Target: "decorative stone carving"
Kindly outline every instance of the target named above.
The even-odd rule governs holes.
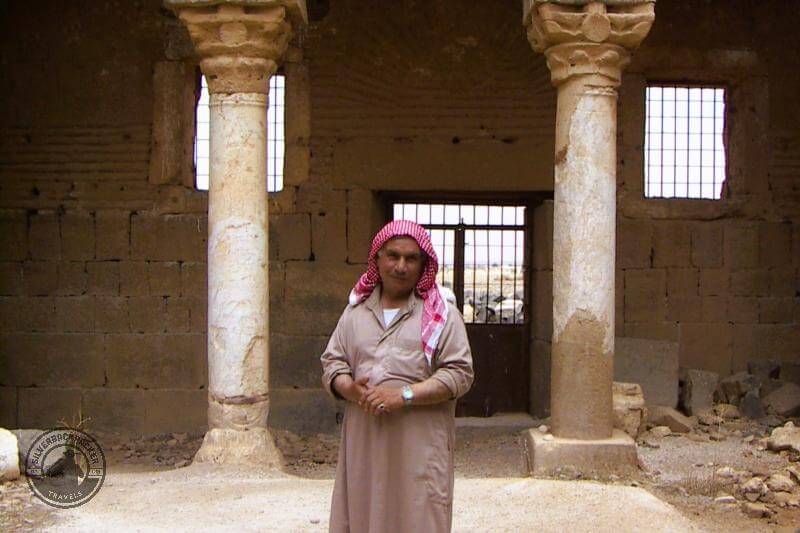
[[[552,442],[545,444],[532,437],[528,452],[533,472],[546,472],[557,465],[572,464],[585,471],[632,470],[636,463],[635,443],[629,435],[614,430],[612,394],[615,310],[616,146],[616,99],[622,71],[629,61],[631,52],[647,34],[654,20],[653,1],[524,0],[524,21],[528,28],[528,37],[534,49],[545,53],[553,84],[558,87],[554,167],[553,264],[553,313],[551,393]]]
[[[176,11],[189,31],[210,89],[210,163],[208,261],[208,288],[209,430],[195,459],[200,462],[256,463],[277,468],[281,459],[266,425],[269,409],[268,296],[268,207],[265,183],[267,151],[267,113],[269,78],[275,73],[292,37],[292,22],[305,22],[305,0],[166,0],[167,5]]]
[[[622,70],[630,62],[630,52],[638,46],[649,32],[655,18],[654,2],[644,0],[640,2],[553,2],[541,0],[526,0],[524,22],[528,28],[528,38],[534,50],[545,53],[552,76],[553,83],[557,85],[574,75],[599,74],[608,79],[614,87],[619,84]]]
[[[233,93],[242,92],[267,94],[269,90],[269,78],[275,73],[293,35],[293,23],[306,23],[305,0],[166,0],[165,5],[178,13],[180,19],[188,29],[196,51],[201,57],[200,66],[208,81],[210,93]]]

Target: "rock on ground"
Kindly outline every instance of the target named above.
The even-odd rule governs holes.
[[[766,414],[758,394],[753,391],[749,391],[741,398],[739,406],[739,410],[742,416],[754,420],[762,419]]]
[[[643,421],[645,409],[645,401],[641,386],[634,383],[629,383],[613,382],[613,403],[614,427],[625,432],[633,438],[637,438]]]
[[[26,468],[25,463],[27,456],[29,450],[34,441],[43,434],[43,430],[37,429],[19,429],[11,431],[17,438],[19,450],[19,461],[20,469],[23,473]],[[49,452],[52,454],[57,454],[48,459],[48,464],[51,465],[57,462],[63,455],[64,448],[59,447]]]
[[[654,406],[648,408],[647,422],[655,426],[667,426],[674,432],[683,433],[687,433],[691,431],[694,425],[692,420],[671,407],[661,406]]]
[[[771,359],[756,359],[747,361],[748,372],[765,381],[769,379],[778,379],[780,375],[781,364],[779,360]]]
[[[767,446],[770,450],[779,451],[792,449],[800,453],[800,428],[795,427],[794,422],[788,422],[782,427],[775,428],[767,441]]]
[[[712,411],[717,415],[724,419],[737,419],[741,417],[739,409],[733,405],[721,403],[714,406]]]
[[[19,461],[19,453],[16,435],[5,429],[0,428],[0,481],[8,481],[16,479],[20,476]]]
[[[681,381],[682,385],[680,393],[681,404],[686,413],[690,415],[694,415],[712,407],[714,393],[718,385],[719,379],[718,374],[713,372],[693,369],[682,369],[681,374]]]
[[[784,492],[791,492],[794,488],[795,484],[788,476],[781,474],[773,474],[766,480],[766,484],[770,491]]]
[[[767,409],[772,411],[781,416],[789,416],[800,411],[800,385],[792,383],[787,383],[764,397],[764,404]]]
[[[748,516],[755,518],[765,518],[770,517],[773,513],[766,504],[758,503],[744,502],[742,508],[743,512]]]
[[[761,385],[761,381],[757,376],[744,372],[739,372],[720,381],[717,391],[717,395],[720,402],[734,405],[738,405],[741,398],[749,391],[758,391]]]

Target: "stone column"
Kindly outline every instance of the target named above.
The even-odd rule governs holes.
[[[187,27],[200,60],[200,66],[207,79],[210,93],[210,173],[208,227],[208,312],[209,430],[195,460],[203,462],[252,463],[279,467],[280,457],[267,427],[269,405],[268,308],[268,227],[266,166],[267,150],[267,129],[266,118],[270,77],[275,73],[292,36],[292,26],[306,22],[304,0],[166,0],[166,5],[175,11]]]
[[[629,63],[631,51],[641,43],[654,21],[654,0],[525,0],[524,21],[528,28],[528,37],[534,49],[545,54],[553,83],[558,91],[555,142],[553,256],[553,320],[551,394],[552,437],[533,434],[529,443],[532,471],[544,474],[556,467],[570,465],[584,471],[611,472],[635,465],[635,443],[626,435],[613,429],[612,394],[615,313],[616,135],[617,90],[624,67]]]

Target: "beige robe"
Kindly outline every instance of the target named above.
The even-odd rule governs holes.
[[[323,385],[330,394],[339,397],[330,387],[337,374],[346,373],[357,379],[365,375],[370,376],[370,384],[400,387],[433,378],[443,383],[451,391],[451,399],[435,405],[409,407],[377,417],[364,412],[357,404],[348,403],[345,411],[330,518],[330,532],[418,532],[433,533],[450,531],[452,519],[455,399],[465,394],[473,382],[472,357],[463,320],[456,307],[449,303],[448,319],[439,341],[432,369],[425,356],[421,342],[421,323],[423,300],[413,294],[388,326],[384,327],[379,286],[364,303],[345,309],[322,357]]]

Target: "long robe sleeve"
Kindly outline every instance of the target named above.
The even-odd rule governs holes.
[[[436,379],[445,385],[451,392],[451,399],[456,399],[467,393],[471,386],[474,378],[471,351],[463,318],[456,307],[449,304],[448,320],[437,345],[437,354],[433,364],[435,369],[431,379]]]
[[[339,374],[348,374],[353,377],[352,366],[348,356],[345,330],[347,322],[348,309],[345,309],[339,320],[335,329],[329,340],[326,348],[320,359],[323,368],[322,383],[325,390],[336,399],[343,399],[333,387],[333,381]]]

